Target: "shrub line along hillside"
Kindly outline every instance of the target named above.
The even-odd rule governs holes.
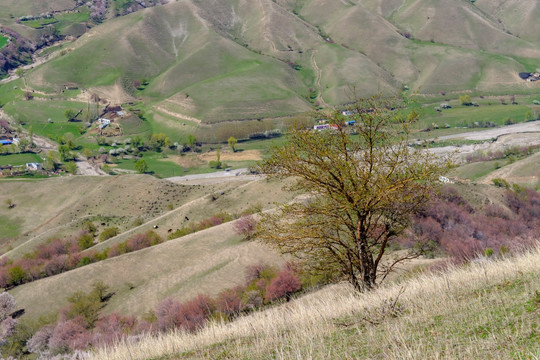
[[[0,286],[7,289],[43,278],[56,275],[73,269],[160,244],[164,240],[152,230],[144,233],[137,233],[125,240],[107,247],[101,252],[93,250],[95,233],[84,230],[78,236],[64,240],[56,238],[38,246],[33,252],[27,253],[21,258],[14,261],[8,257],[3,257],[0,262]],[[237,215],[221,212],[199,222],[185,226],[168,235],[167,240],[172,240],[199,231],[231,221],[239,217]],[[254,231],[256,220],[250,214],[242,214],[241,218],[234,224],[235,230],[238,234],[248,238]],[[117,235],[118,228],[107,228],[99,235],[102,242]],[[102,236],[108,233],[112,236]]]
[[[111,360],[205,358],[211,357],[263,359],[270,358],[382,358],[386,359],[421,358],[482,358],[486,359],[537,358],[540,354],[539,340],[537,334],[537,312],[540,306],[540,287],[535,280],[540,274],[540,249],[535,249],[517,257],[494,261],[482,259],[460,268],[455,268],[437,274],[423,275],[403,283],[384,286],[373,292],[359,294],[346,284],[333,285],[289,303],[241,318],[229,324],[215,322],[194,334],[178,331],[156,337],[148,336],[137,342],[128,341],[116,346],[96,351],[90,359]]]

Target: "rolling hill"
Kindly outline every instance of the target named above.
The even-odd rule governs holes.
[[[101,23],[88,23],[89,8],[75,15],[63,12],[76,6],[74,0],[0,0],[0,25],[13,29],[32,42],[52,28],[35,28],[15,20],[20,16],[58,10],[58,32],[73,36],[35,56],[39,62],[0,84],[0,113],[12,122],[14,134],[30,129],[57,142],[69,132],[82,154],[85,149],[96,158],[110,156],[109,167],[132,170],[137,159],[144,159],[159,177],[212,170],[209,163],[219,158],[233,168],[245,167],[268,155],[271,140],[297,115],[317,108],[326,110],[349,103],[352,90],[359,95],[405,91],[425,101],[421,138],[472,131],[476,128],[529,120],[540,116],[540,82],[525,82],[517,74],[540,69],[540,5],[533,1],[505,0],[175,0],[117,17],[115,11],[130,2],[113,0]],[[472,264],[467,268],[384,287],[368,295],[353,294],[347,286],[337,285],[226,325],[215,323],[195,334],[165,335],[160,340],[144,339],[135,346],[97,354],[96,358],[306,358],[347,357],[351,348],[355,357],[369,357],[369,345],[377,349],[374,358],[421,357],[427,353],[444,358],[495,355],[537,356],[529,347],[538,343],[531,315],[537,313],[538,289],[534,282],[538,252],[514,259]],[[116,226],[120,233],[85,250],[102,252],[150,229],[164,239],[178,230],[220,214],[265,211],[296,197],[282,189],[283,183],[252,177],[239,177],[226,182],[170,180],[134,174],[111,176],[63,176],[44,179],[0,179],[0,261],[23,259],[53,238],[67,238],[78,235],[90,220],[99,232]],[[244,241],[227,222],[146,248],[113,257],[9,289],[30,320],[65,308],[70,293],[89,290],[96,279],[106,283],[114,294],[101,312],[141,315],[169,297],[185,301],[202,292],[211,296],[242,283],[246,266],[264,263],[280,266],[287,260],[261,243]],[[504,207],[504,189],[492,186],[493,178],[506,178],[509,182],[537,186],[539,154],[532,151],[526,155],[468,164],[453,170],[461,194],[475,206],[494,205]],[[451,146],[503,152],[519,145],[538,145],[537,130],[530,134],[502,135],[486,144],[455,136],[445,139]],[[96,113],[108,104],[120,104],[128,116],[120,119],[123,135],[98,140],[97,124],[89,125],[91,105]],[[126,152],[136,136],[149,144],[152,134],[160,133],[176,146]],[[399,311],[372,322],[360,318],[366,313],[378,317],[399,297]],[[238,152],[219,143],[241,132]],[[503,349],[493,347],[500,329],[511,344]],[[87,111],[85,120],[66,118],[65,110]],[[469,92],[477,106],[460,104],[458,97]],[[470,317],[483,313],[488,315],[474,318],[474,330],[460,327]],[[398,346],[406,341],[417,344],[404,354]],[[423,259],[415,270],[421,271],[433,260]],[[441,110],[437,103],[447,100],[453,108]],[[184,152],[186,139],[194,134],[198,136]],[[520,320],[503,327],[516,315]],[[121,146],[124,155],[112,155]],[[37,160],[42,154],[26,154]],[[449,349],[449,341],[460,345]],[[442,303],[429,302],[436,296]]]
[[[515,2],[472,2],[464,0],[396,1],[375,0],[334,2],[323,0],[288,1],[259,0],[255,1],[228,0],[220,3],[192,0],[173,2],[109,20],[98,26],[64,49],[65,55],[56,58],[28,74],[27,79],[31,87],[47,91],[58,91],[68,82],[97,92],[115,102],[142,100],[149,112],[166,109],[179,117],[198,119],[207,124],[223,121],[285,116],[303,112],[315,106],[337,105],[347,103],[350,86],[355,85],[360,95],[400,90],[406,85],[422,94],[471,91],[496,94],[539,92],[538,86],[520,79],[517,73],[540,68],[540,52],[534,14],[539,11],[538,5],[520,5]],[[142,81],[147,85],[137,86]]]

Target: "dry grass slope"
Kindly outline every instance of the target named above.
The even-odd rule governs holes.
[[[10,292],[16,299],[19,306],[26,309],[26,316],[33,318],[42,315],[54,312],[67,305],[67,297],[75,291],[89,291],[93,282],[100,280],[109,285],[114,294],[104,311],[105,313],[116,312],[125,314],[140,315],[153,308],[161,301],[171,296],[181,300],[188,300],[200,293],[214,296],[222,290],[242,284],[244,279],[238,274],[243,274],[247,266],[262,263],[280,265],[284,260],[280,255],[257,243],[243,241],[234,231],[231,222],[152,247],[103,261],[14,288]]]
[[[51,237],[71,235],[81,230],[83,221],[92,221],[100,232],[104,227],[117,226],[123,231],[131,227],[134,220],[139,217],[146,221],[168,211],[170,206],[177,207],[210,192],[221,190],[220,186],[186,186],[172,183],[166,180],[160,180],[148,175],[124,175],[112,177],[85,177],[81,176],[53,178],[36,181],[3,181],[0,202],[4,205],[6,200],[11,197],[17,206],[9,210],[6,206],[0,206],[0,217],[10,220],[20,219],[20,236],[2,244],[2,250],[6,251],[14,248],[5,255],[16,258],[31,250],[35,246]],[[101,226],[101,222],[107,225]]]
[[[465,267],[434,275],[424,275],[397,285],[387,285],[372,293],[356,294],[347,285],[335,285],[274,308],[247,316],[228,324],[214,323],[195,334],[173,333],[156,338],[148,337],[136,343],[125,343],[95,352],[91,359],[163,359],[208,358],[235,359],[341,359],[362,358],[385,359],[445,359],[470,358],[489,359],[536,358],[540,357],[537,317],[540,305],[538,277],[540,273],[540,250],[534,250],[520,257],[494,261],[478,261]]]
[[[101,280],[110,286],[115,293],[105,311],[139,315],[152,308],[159,302],[170,296],[186,300],[200,293],[215,295],[221,290],[242,284],[244,279],[240,276],[248,265],[263,263],[280,265],[285,259],[259,243],[245,242],[234,231],[230,222],[215,227],[166,242],[156,246],[113,258],[14,288],[11,292],[26,311],[27,316],[33,317],[56,311],[67,304],[66,297],[78,290],[88,291],[95,280]],[[76,199],[82,207],[68,207],[59,211],[65,215],[74,216],[75,209],[94,212],[94,203],[99,204],[98,213],[107,214],[129,212],[140,214],[147,212],[146,208],[139,209],[140,204],[155,204],[157,198],[166,209],[164,213],[154,217],[148,217],[143,225],[128,229],[117,236],[96,245],[88,250],[102,251],[137,234],[152,230],[165,239],[168,234],[168,229],[175,230],[190,223],[195,223],[221,212],[238,213],[256,207],[265,210],[275,206],[274,201],[289,201],[292,195],[282,191],[283,182],[262,180],[250,181],[240,181],[204,186],[194,185],[186,186],[145,176],[138,175],[115,178],[109,177],[109,184],[103,196],[82,196]],[[48,238],[49,232],[33,238],[7,254],[11,257],[21,256],[32,249],[38,243]],[[167,209],[168,200],[174,200],[175,190],[185,189],[178,206],[171,210]],[[76,177],[82,182],[96,178]],[[67,220],[68,224],[81,224],[81,221]],[[78,181],[69,181],[73,190]],[[95,191],[90,194],[99,194],[104,191]],[[125,201],[126,197],[133,201]]]

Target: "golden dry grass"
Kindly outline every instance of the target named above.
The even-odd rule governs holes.
[[[100,232],[104,227],[117,226],[122,231],[130,228],[134,219],[141,216],[145,221],[169,211],[169,206],[178,207],[185,203],[222,188],[214,186],[186,186],[144,175],[124,175],[120,176],[87,177],[81,176],[54,178],[35,181],[3,181],[0,199],[3,205],[8,198],[12,198],[16,205],[12,210],[4,206],[0,207],[0,216],[12,219],[22,219],[20,236],[4,244],[2,248],[5,251],[14,248],[5,255],[15,258],[29,252],[38,244],[52,237],[58,236],[62,237],[74,234],[81,230],[83,221],[92,221]]]
[[[200,293],[215,295],[221,290],[241,284],[246,266],[259,263],[280,264],[284,261],[283,257],[259,243],[245,242],[232,230],[234,225],[230,222],[149,248],[120,256],[17,287],[10,291],[20,305],[26,309],[26,316],[33,317],[56,311],[67,304],[66,298],[72,293],[79,290],[88,291],[95,280],[101,280],[110,286],[115,293],[105,310],[139,315],[153,307],[168,296],[184,299],[188,299]],[[193,191],[191,200],[148,220],[140,226],[132,228],[89,249],[102,251],[137,234],[152,230],[164,238],[171,232],[186,225],[200,221],[220,212],[239,213],[249,208],[258,207],[264,210],[274,207],[274,200],[288,201],[294,196],[281,190],[283,183],[275,181],[258,180],[254,181],[234,181],[206,187],[196,185],[187,187]],[[148,200],[143,189],[139,195],[125,192],[125,196],[139,197]],[[119,201],[110,201],[109,209],[119,208]],[[177,185],[171,187],[156,180],[158,185],[173,190]],[[123,184],[138,189],[136,184],[124,180]],[[24,248],[29,250],[36,241]],[[146,177],[136,176],[143,181]]]
[[[502,178],[506,180],[510,183],[515,183],[533,187],[537,185],[540,181],[540,169],[538,166],[540,159],[540,153],[537,153],[520,160],[502,167],[490,173],[481,179],[480,182],[488,184],[491,184],[493,179],[498,178]]]
[[[195,334],[177,332],[155,337],[146,337],[137,342],[126,342],[111,348],[96,350],[91,359],[178,359],[183,358],[258,359],[346,359],[361,358],[384,359],[487,359],[538,358],[540,354],[540,341],[537,334],[540,284],[536,280],[540,272],[540,251],[534,250],[522,256],[496,261],[480,261],[436,275],[423,275],[400,284],[384,286],[372,293],[358,294],[345,284],[331,286],[288,303],[238,319],[230,324],[213,323]],[[395,308],[388,306],[397,300]]]
[[[67,305],[67,297],[75,291],[88,291],[94,281],[100,280],[107,284],[115,294],[104,310],[105,313],[116,312],[127,314],[139,315],[154,308],[159,302],[170,296],[186,301],[200,293],[215,295],[221,290],[242,284],[244,280],[243,276],[246,266],[261,263],[280,265],[285,260],[275,252],[255,242],[244,242],[234,231],[231,222],[218,226],[152,247],[96,263],[55,276],[43,279],[14,288],[10,292],[16,299],[19,306],[26,309],[26,316],[31,318],[57,311]]]

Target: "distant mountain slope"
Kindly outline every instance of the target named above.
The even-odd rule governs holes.
[[[454,91],[480,91],[488,93],[511,93],[540,90],[537,86],[524,82],[517,74],[522,71],[533,71],[540,66],[540,27],[536,22],[540,8],[532,2],[505,1],[427,0],[364,0],[360,1],[298,0],[229,0],[219,1],[181,0],[110,20],[93,29],[72,45],[70,53],[57,58],[28,75],[29,83],[36,88],[59,89],[68,81],[90,89],[97,87],[106,94],[123,88],[125,99],[140,97],[148,104],[158,107],[167,99],[189,98],[190,106],[179,105],[175,110],[179,115],[194,117],[208,123],[289,115],[305,111],[316,105],[336,105],[348,102],[347,89],[353,84],[361,94],[401,89],[405,85],[426,94]],[[137,87],[142,80],[148,80],[148,86]]]
[[[474,3],[478,8],[488,14],[499,23],[502,27],[513,35],[522,39],[537,43],[540,38],[540,23],[538,20],[540,17],[540,3],[536,1],[509,0],[503,1],[478,0]]]

